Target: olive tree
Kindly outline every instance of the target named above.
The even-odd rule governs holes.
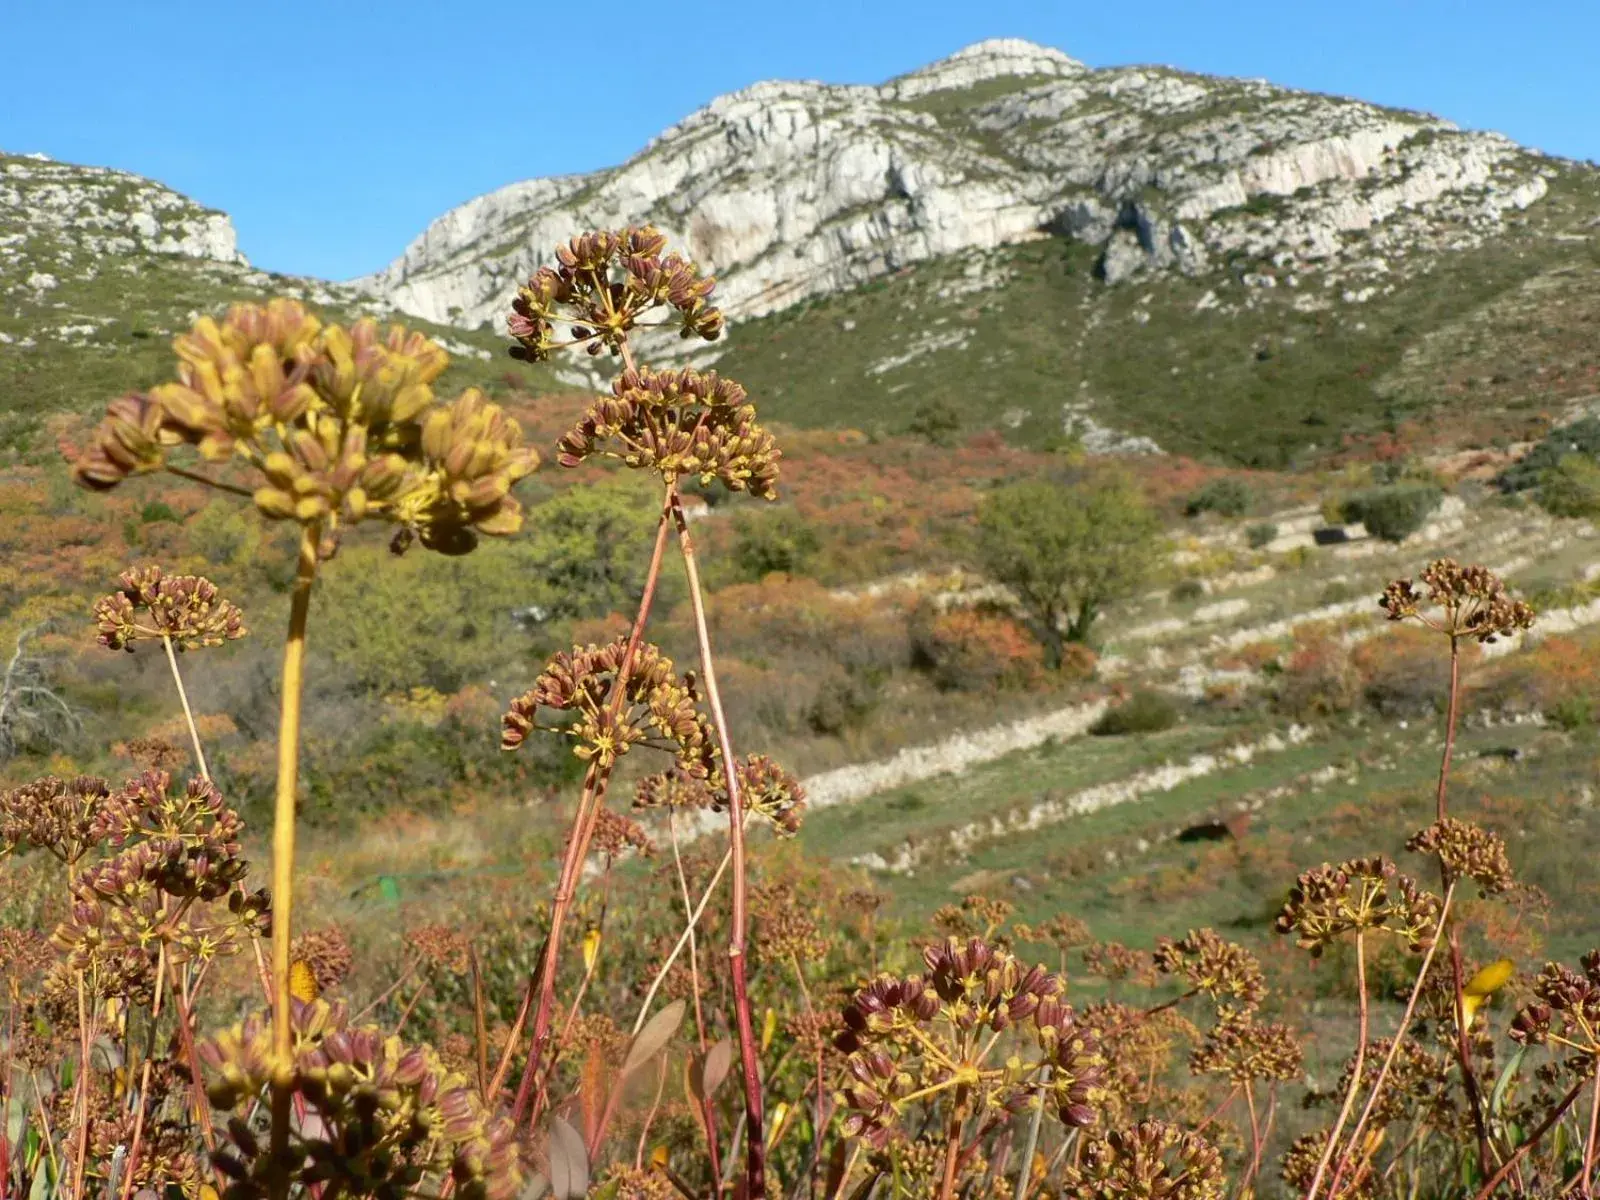
[[[1158,549],[1159,523],[1141,494],[1127,479],[1116,476],[1064,484],[1039,479],[1000,486],[985,498],[978,516],[978,556],[987,574],[1013,591],[1052,668],[1060,665],[1065,643],[1087,641],[1092,624],[1104,607],[1138,587],[1150,574]]]

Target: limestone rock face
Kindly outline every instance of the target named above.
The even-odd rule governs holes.
[[[62,245],[87,257],[138,252],[171,255],[245,265],[232,223],[225,214],[200,207],[191,200],[148,179],[112,169],[64,164],[40,155],[0,156],[0,257],[9,249],[20,255],[26,243],[44,241]]]
[[[720,278],[719,300],[734,318],[756,316],[863,283],[927,258],[990,248],[1050,232],[1102,246],[1101,272],[1111,285],[1144,272],[1172,270],[1200,276],[1239,256],[1272,270],[1367,256],[1384,245],[1412,248],[1492,237],[1505,212],[1535,204],[1545,193],[1545,161],[1497,135],[1461,132],[1436,118],[1247,81],[1212,78],[1154,67],[1091,69],[1056,50],[1017,40],[987,41],[883,86],[836,86],[813,82],[767,82],[715,99],[613,170],[512,184],[440,216],[389,268],[355,283],[403,312],[469,328],[500,324],[515,288],[571,234],[593,228],[652,221]]]

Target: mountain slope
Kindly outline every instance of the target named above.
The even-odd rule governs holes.
[[[230,220],[151,180],[115,170],[0,153],[0,464],[16,455],[46,453],[45,422],[52,414],[93,412],[118,392],[148,386],[171,375],[170,339],[200,313],[220,313],[230,302],[290,294],[340,318],[390,312],[388,304],[347,286],[254,271],[238,250]],[[488,382],[506,368],[496,357],[502,339],[428,326],[457,353],[456,382]]]
[[[1595,303],[1600,173],[1426,116],[1343,99],[1150,67],[1093,70],[1045,47],[1007,40],[984,43],[882,87],[767,82],[711,102],[612,171],[511,185],[443,215],[384,272],[357,282],[402,310],[466,328],[496,327],[516,286],[573,230],[653,220],[717,273],[733,336],[702,354],[757,388],[774,416],[803,423],[903,429],[921,404],[945,400],[973,427],[998,426],[1020,441],[1043,445],[1074,431],[1096,449],[1176,449],[1259,465],[1283,465],[1432,410],[1449,373],[1437,352],[1443,332],[1548,272],[1580,268],[1566,342],[1583,343]],[[1545,412],[1537,387],[1502,400],[1518,420]],[[1588,351],[1571,364],[1581,382],[1595,362]],[[1482,347],[1491,358],[1504,350],[1491,335]]]

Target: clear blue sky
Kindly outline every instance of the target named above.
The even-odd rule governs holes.
[[[446,208],[513,180],[615,165],[660,130],[721,93],[770,77],[877,83],[988,37],[1017,36],[1054,46],[1093,66],[1158,63],[1203,72],[1246,76],[1435,112],[1466,127],[1495,129],[1550,153],[1600,160],[1600,0],[1145,0],[1135,5],[1070,0],[804,0],[797,2],[542,0],[490,5],[458,0],[187,2],[160,0],[0,0],[0,147],[147,174],[233,216],[246,255],[268,269],[341,279],[379,268]]]

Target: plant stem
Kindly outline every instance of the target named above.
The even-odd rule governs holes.
[[[1251,1194],[1250,1188],[1259,1170],[1264,1146],[1264,1140],[1250,1082],[1247,1077],[1243,1086],[1250,1123],[1252,1139],[1252,1153],[1251,1162],[1240,1188],[1240,1197]],[[1331,1192],[1337,1195],[1336,1186]]]
[[[1355,941],[1358,984],[1359,1019],[1358,1038],[1351,1081],[1348,1088],[1338,1117],[1325,1146],[1311,1184],[1306,1193],[1305,1200],[1315,1200],[1340,1135],[1353,1106],[1356,1094],[1361,1085],[1368,1036],[1369,1010],[1366,983],[1364,932],[1357,930]]]
[[[1031,1181],[1033,1159],[1036,1152],[1045,1103],[1044,1090],[1050,1080],[1051,1068],[1047,1062],[1041,1070],[1037,1093],[1037,1106],[1032,1114],[1027,1141],[1019,1167],[1019,1175],[1014,1200],[1026,1200],[1028,1185]]]
[[[137,1108],[133,1133],[128,1156],[124,1165],[124,1178],[120,1193],[121,1200],[126,1200],[131,1193],[134,1174],[142,1150],[143,1134],[152,1066],[152,1056],[147,1053],[142,1067],[141,1078],[136,1100]],[[166,975],[166,945],[163,941],[158,952],[157,979],[150,1016],[152,1035],[151,1042],[159,1018],[163,1000]]]
[[[763,1104],[757,1048],[752,1025],[745,956],[747,888],[743,825],[744,813],[737,768],[726,717],[721,706],[694,547],[675,484],[669,486],[669,505],[677,531],[688,582],[708,706],[718,735],[729,807],[730,851],[733,869],[731,918],[728,952],[745,1092],[747,1163],[746,1195],[756,1198],[765,1196],[765,1144],[763,1124]]]
[[[1389,1050],[1381,1066],[1368,1099],[1352,1131],[1345,1150],[1338,1162],[1330,1189],[1331,1194],[1338,1196],[1338,1186],[1371,1116],[1414,1013],[1415,1007],[1422,991],[1452,904],[1454,888],[1453,883],[1446,889],[1438,922],[1415,981]]]
[[[1438,780],[1436,797],[1437,819],[1442,821],[1446,815],[1446,792],[1455,738],[1459,706],[1459,665],[1460,653],[1458,637],[1452,632],[1450,639],[1450,685],[1446,721],[1446,733]]]
[[[947,1138],[939,1200],[951,1200],[955,1190],[957,1166],[960,1150],[961,1130],[964,1119],[966,1102],[970,1085],[962,1083],[958,1088],[947,1129]]]
[[[1474,1196],[1472,1200],[1486,1200],[1514,1169],[1520,1161],[1564,1115],[1590,1080],[1586,1077],[1579,1080],[1556,1107],[1547,1113],[1540,1125],[1521,1142],[1506,1161]]]
[[[698,1043],[703,1065],[708,1046],[701,1001],[701,989],[697,956],[697,941],[694,931],[698,916],[692,902],[682,862],[676,828],[675,811],[669,808],[668,821],[675,868],[684,907],[690,959],[693,1004]],[[701,1107],[712,1179],[721,1179],[718,1139],[715,1118],[716,1110],[709,1095],[701,1095]]]
[[[170,636],[163,632],[162,640],[170,667],[177,689],[194,750],[198,767],[203,778],[209,782],[211,778],[200,740],[197,728],[183,682]]]
[[[1487,1175],[1491,1168],[1491,1154],[1479,1083],[1473,1068],[1467,1034],[1464,1000],[1464,976],[1460,946],[1459,929],[1451,929],[1450,940],[1455,1015],[1457,1031],[1456,1050],[1476,1135],[1481,1174]]]
[[[302,527],[283,662],[273,842],[272,933],[273,1003],[273,1049],[276,1071],[283,1079],[272,1088],[271,1145],[276,1156],[287,1150],[290,1117],[291,1023],[290,967],[298,765],[306,631],[310,600],[318,566],[317,551],[321,533],[320,522]],[[286,1175],[273,1188],[278,1197],[286,1194],[288,1184]]]
[[[549,1037],[562,930],[576,889],[609,778],[591,767],[575,817],[552,904],[551,922],[542,957],[540,989],[534,1016],[532,1044],[513,1112],[513,1121],[520,1121],[526,1108],[532,1082],[536,1078]],[[669,531],[668,519],[672,501],[670,492],[659,518],[656,539],[640,603],[608,703],[613,717],[619,715],[626,701],[627,682],[653,603]],[[539,1118],[546,1088],[542,1079],[529,1119],[531,1124]]]
[[[1585,1200],[1591,1200],[1591,1181],[1595,1159],[1597,1129],[1600,1129],[1600,1064],[1598,1062],[1594,1078],[1593,1098],[1591,1105],[1591,1112],[1584,1151],[1580,1191]]]
[[[688,921],[684,931],[653,980],[640,1007],[631,1035],[636,1036],[646,1020],[655,996],[672,966],[693,935],[693,931],[732,860],[731,850],[725,854]]]

